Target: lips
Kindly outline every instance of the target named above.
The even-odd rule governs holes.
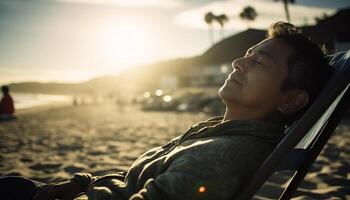
[[[242,85],[241,81],[238,81],[241,79],[239,79],[231,73],[228,77],[227,80],[230,81],[234,82],[240,85]]]

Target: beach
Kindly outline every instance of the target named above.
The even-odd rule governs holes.
[[[135,106],[126,107],[122,109],[113,104],[99,105],[90,104],[76,106],[66,105],[33,109],[26,112],[18,112],[18,120],[0,123],[0,176],[18,175],[46,182],[54,182],[70,179],[75,172],[89,172],[95,175],[102,175],[127,170],[134,160],[148,149],[164,144],[172,138],[183,133],[193,124],[209,118],[207,114],[201,113],[157,112],[151,111],[145,112]],[[295,200],[308,199],[350,199],[350,120],[345,120],[340,125],[315,163],[296,193]],[[284,180],[275,178],[261,194],[260,199],[271,199],[272,191],[279,190]]]

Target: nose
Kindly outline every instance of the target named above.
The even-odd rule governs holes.
[[[237,58],[239,59],[235,59],[232,63],[232,66],[235,71],[240,71],[238,72],[244,73],[245,71],[245,69],[243,61],[244,58]]]

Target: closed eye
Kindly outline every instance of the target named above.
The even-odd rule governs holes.
[[[266,65],[258,59],[255,61],[255,62],[260,65]]]

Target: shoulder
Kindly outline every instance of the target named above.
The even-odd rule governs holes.
[[[209,137],[207,143],[198,148],[186,155],[184,155],[190,163],[192,163],[199,167],[203,171],[209,171],[218,178],[220,177],[224,179],[227,175],[236,177],[240,179],[248,178],[252,174],[255,172],[272,151],[274,147],[255,138],[240,136],[234,137],[221,137],[210,139]]]
[[[272,145],[259,138],[250,136],[251,135],[235,135],[231,136],[209,137],[203,139],[203,144],[205,144],[199,147],[207,149],[207,151],[212,152],[216,152],[217,154],[217,150],[226,154],[232,154],[234,155],[240,153],[244,153],[248,151],[253,152],[258,152],[265,149],[269,151],[274,148],[274,145]]]
[[[225,162],[225,166],[234,167],[228,165],[235,165],[239,162],[248,163],[260,162],[265,159],[272,150],[275,147],[256,138],[247,136],[223,136],[221,137],[215,137],[202,139],[198,140],[192,144],[193,146],[189,148],[184,152],[183,156],[192,158],[190,160],[196,161],[200,163],[210,163],[210,166],[221,165]]]

